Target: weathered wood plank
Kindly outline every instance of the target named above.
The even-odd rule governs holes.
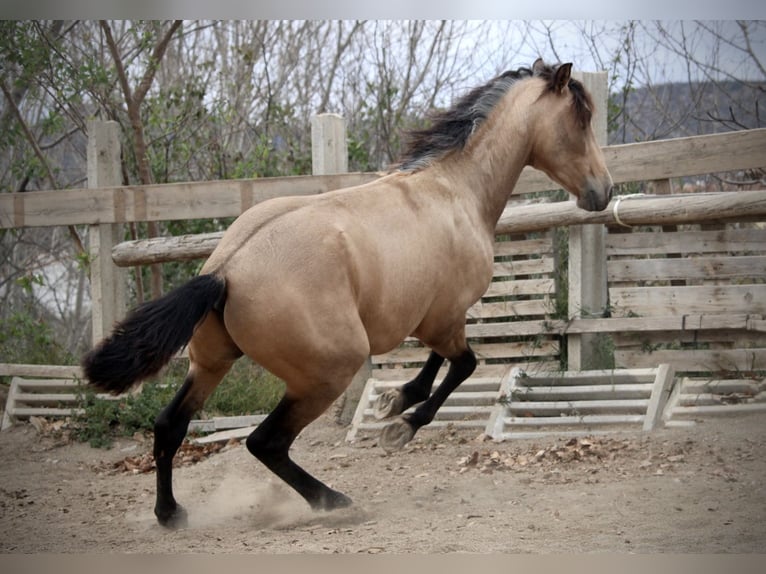
[[[471,376],[466,380],[455,390],[453,394],[495,391],[498,386],[498,377],[481,377]],[[369,395],[374,398],[391,388],[397,388],[402,385],[402,381],[397,381],[374,378],[370,378],[367,382],[371,385],[369,391]],[[437,385],[442,382],[444,376],[437,376],[434,384]],[[376,375],[382,371],[379,370],[374,371]]]
[[[726,313],[734,309],[739,313],[766,314],[766,284],[755,284],[753,285],[692,286],[642,287],[613,287],[609,289],[610,299],[613,309],[613,315],[628,315],[649,316]]]
[[[686,416],[691,417],[695,416],[728,415],[740,413],[766,412],[766,403],[748,403],[744,404],[710,405],[702,406],[674,406],[672,409],[672,417],[682,417]]]
[[[672,254],[689,254],[761,252],[766,251],[766,229],[754,228],[738,229],[687,231],[672,233],[663,233],[659,235],[655,232],[611,233],[606,237],[607,256]]]
[[[723,371],[744,372],[766,370],[766,348],[756,348],[758,349],[702,350],[659,349],[651,352],[645,352],[638,350],[615,350],[614,354],[615,362],[619,367],[648,367],[663,363],[672,364],[677,372],[715,373]]]
[[[514,317],[537,316],[550,314],[553,310],[553,304],[548,297],[534,299],[515,301],[486,302],[480,301],[475,304],[468,309],[467,314],[467,319],[497,319],[505,317]]]
[[[652,368],[638,368],[611,370],[565,371],[557,371],[529,374],[523,372],[519,376],[519,380],[523,382],[523,388],[538,387],[549,388],[563,386],[597,385],[606,388],[616,388],[616,386],[652,383],[655,379],[656,367]]]
[[[766,390],[766,380],[746,379],[698,379],[685,377],[681,382],[681,393],[694,396],[698,394],[706,394],[725,395],[734,393],[755,395],[762,390]]]
[[[545,257],[537,259],[528,259],[520,260],[495,262],[493,268],[493,277],[516,276],[525,276],[535,274],[547,274],[552,273],[555,269],[555,261],[553,257]]]
[[[665,179],[766,166],[766,157],[763,152],[766,147],[766,129],[758,129],[703,136],[698,136],[650,142],[603,147],[606,162],[615,183]]]
[[[611,425],[643,423],[645,415],[633,414],[587,414],[578,416],[546,416],[524,417],[506,417],[504,420],[505,425],[512,427],[541,426],[555,426]]]
[[[500,258],[512,256],[548,255],[553,253],[553,239],[550,233],[541,238],[509,240],[501,236],[496,239],[494,246],[494,252],[495,258]]]
[[[488,359],[497,359],[553,355],[558,352],[558,342],[550,340],[545,340],[532,343],[492,343],[471,345],[479,360]],[[425,362],[428,356],[429,349],[422,347],[400,347],[388,353],[372,356],[373,365],[390,364],[415,363]]]
[[[546,358],[534,358],[527,360],[522,358],[503,364],[499,363],[479,364],[470,380],[476,377],[494,377],[498,379],[507,371],[509,364],[518,365],[530,372],[554,371],[560,368],[559,360],[546,360]],[[406,368],[383,364],[376,365],[372,372],[376,380],[389,382],[396,385],[400,385],[414,378],[421,371],[422,367]]]
[[[646,383],[600,384],[580,385],[538,385],[521,387],[513,394],[513,400],[534,401],[551,400],[556,401],[573,400],[571,401],[588,400],[626,399],[644,399],[650,396],[654,383],[648,382]]]
[[[646,317],[619,317],[588,319],[574,319],[568,322],[558,321],[546,321],[545,325],[550,332],[603,332],[607,333],[662,331],[693,331],[733,329],[752,331],[758,333],[766,332],[766,326],[760,315],[756,314],[752,315],[740,313],[717,313],[713,314],[692,314],[671,316],[667,315]]]
[[[563,413],[579,416],[587,414],[633,412],[645,413],[650,399],[589,400],[546,400],[538,401],[516,400],[513,396],[507,407],[508,413],[532,413],[536,416],[557,416]]]
[[[542,278],[540,279],[531,279],[499,281],[495,281],[491,283],[482,298],[528,295],[548,295],[555,292],[555,280],[552,278]]]
[[[247,415],[235,416],[215,417],[211,419],[199,419],[190,421],[188,430],[191,432],[210,432],[257,426],[265,419],[267,415],[263,414],[257,415]]]
[[[466,335],[468,339],[505,337],[503,338],[538,336],[543,337],[547,335],[553,336],[561,332],[554,328],[550,328],[547,322],[543,320],[534,320],[530,321],[518,321],[481,323],[483,322],[466,324]]]
[[[186,219],[235,217],[253,205],[272,198],[290,195],[311,195],[370,182],[380,177],[378,173],[352,173],[320,176],[296,176],[242,180],[232,180],[99,188],[98,193],[88,189],[76,189],[0,194],[0,228],[85,224],[118,223],[137,221],[164,221]]]
[[[673,384],[675,371],[672,365],[668,364],[660,364],[658,367],[650,398],[646,409],[646,413],[643,428],[644,431],[650,431],[656,427],[660,422],[665,410]]]
[[[620,282],[651,281],[680,279],[703,280],[707,279],[726,280],[743,278],[750,279],[757,278],[766,280],[766,256],[730,256],[726,257],[707,257],[663,258],[630,260],[624,259],[612,259],[607,262],[608,277],[610,282]]]
[[[0,376],[37,377],[76,378],[82,378],[83,374],[80,366],[43,365],[0,363]]]

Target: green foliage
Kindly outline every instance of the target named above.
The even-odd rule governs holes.
[[[74,435],[76,439],[98,448],[109,448],[116,436],[131,436],[136,432],[144,432],[153,429],[154,421],[158,413],[171,399],[178,388],[178,384],[151,384],[145,384],[140,394],[128,395],[116,400],[97,398],[92,389],[85,390],[82,394],[80,406],[84,411],[72,419],[75,426]]]
[[[241,359],[232,368],[224,380],[217,388],[208,400],[205,409],[205,416],[230,416],[269,413],[274,408],[284,393],[285,386],[283,382],[272,374],[247,359]]]
[[[186,361],[173,362],[160,379],[145,383],[140,393],[134,395],[129,394],[114,400],[98,398],[89,387],[82,392],[80,406],[84,412],[74,418],[75,438],[97,448],[109,448],[117,436],[131,436],[137,432],[152,432],[157,415],[171,400],[182,384],[186,371]],[[266,413],[274,408],[284,392],[284,383],[258,366],[246,360],[241,360],[235,364],[231,371],[207,401],[204,412],[197,415],[206,418],[214,416],[231,416]]]
[[[26,364],[69,364],[72,359],[64,349],[57,343],[52,329],[44,319],[38,316],[28,309],[12,312],[6,318],[0,318],[0,356],[3,362]]]
[[[43,284],[42,276],[30,273],[16,280],[17,284],[21,286],[22,292],[27,296],[18,307],[10,310],[4,317],[0,317],[0,356],[4,362],[11,363],[34,364],[68,364],[72,359],[56,340],[53,330],[45,319],[41,316],[39,307],[32,303],[31,294],[34,286]]]

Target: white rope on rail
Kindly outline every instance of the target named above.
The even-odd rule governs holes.
[[[612,209],[614,218],[617,223],[623,227],[632,228],[633,226],[622,221],[619,216],[619,205],[622,200],[633,199],[637,198],[646,197],[648,194],[638,193],[634,193],[617,197]]]

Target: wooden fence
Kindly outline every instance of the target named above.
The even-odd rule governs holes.
[[[709,356],[722,359],[707,374],[725,367],[750,372],[766,370],[765,313],[766,237],[762,228],[741,222],[766,222],[766,190],[637,197],[615,201],[604,213],[583,212],[570,201],[550,203],[539,194],[558,187],[540,172],[526,168],[497,227],[495,280],[483,298],[469,313],[468,334],[479,351],[481,372],[492,373],[508,363],[535,364],[537,369],[558,368],[563,344],[566,340],[570,370],[592,368],[593,354],[582,350],[584,337],[613,333],[617,365],[630,367],[679,361],[678,365],[709,365]],[[0,228],[89,224],[94,288],[94,338],[100,338],[122,309],[115,287],[125,283],[117,274],[123,266],[205,257],[212,251],[221,234],[117,243],[118,225],[129,222],[231,217],[268,198],[284,195],[314,194],[371,181],[378,173],[336,173],[344,170],[343,119],[328,115],[315,121],[317,151],[313,176],[119,187],[96,167],[88,168],[97,188],[0,194]],[[670,189],[675,178],[766,167],[766,129],[605,147],[603,150],[615,183],[647,182]],[[572,225],[569,242],[569,309],[566,319],[555,313],[553,302],[561,287],[556,280],[557,256],[551,228]],[[409,341],[399,350],[371,360],[358,385],[368,378],[371,370],[417,368],[423,354]],[[111,149],[115,138],[94,127],[91,131],[94,163],[119,161],[113,153],[98,153],[99,146]],[[672,227],[701,222],[705,228],[689,229]]]

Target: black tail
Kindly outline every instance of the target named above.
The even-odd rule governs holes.
[[[225,298],[225,283],[222,278],[212,275],[201,275],[156,300],[148,302],[134,309],[122,322],[118,323],[111,334],[83,357],[82,362],[85,376],[91,385],[103,391],[119,394],[138,382],[154,375],[190,340],[197,324],[214,308],[222,309]]]

